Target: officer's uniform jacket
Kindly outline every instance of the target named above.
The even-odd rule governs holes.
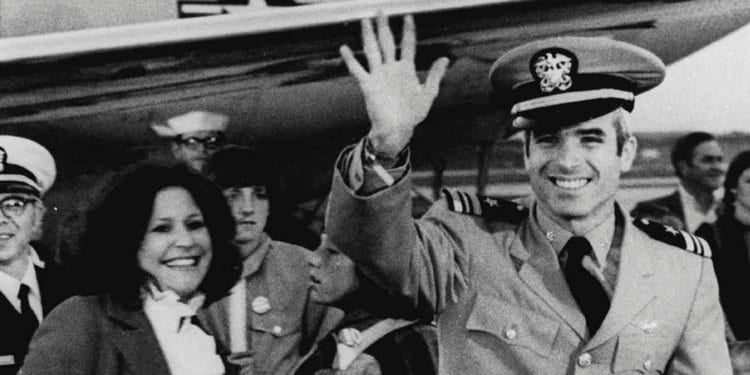
[[[273,240],[265,236],[262,244],[244,263],[243,276],[246,282],[247,299],[247,353],[234,353],[238,358],[237,363],[251,373],[276,374],[289,374],[316,341],[322,338],[335,327],[343,314],[338,310],[329,308],[313,303],[309,298],[309,277],[307,261],[308,250],[295,245]],[[220,345],[220,351],[230,353],[229,312],[229,297],[226,297],[198,313],[204,328],[217,339]],[[248,359],[245,364],[241,358]]]
[[[624,223],[617,283],[610,309],[601,327],[593,337],[588,337],[584,316],[576,305],[550,244],[522,206],[495,200],[494,204],[482,203],[466,194],[456,195],[466,208],[483,204],[486,210],[479,216],[450,210],[446,199],[437,202],[422,219],[412,220],[408,165],[390,173],[398,177],[395,185],[368,195],[359,195],[346,182],[377,179],[371,168],[364,168],[365,176],[348,174],[361,157],[349,158],[346,149],[337,163],[327,218],[327,232],[332,240],[376,282],[419,306],[429,305],[438,316],[440,374],[598,374],[618,373],[731,374],[715,275],[710,259],[655,239],[631,223],[627,213],[618,208]],[[345,182],[342,172],[349,177]]]

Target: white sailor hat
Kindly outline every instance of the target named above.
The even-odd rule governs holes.
[[[170,118],[166,123],[158,123],[152,124],[152,128],[160,137],[174,137],[191,132],[202,131],[212,131],[225,132],[229,120],[228,116],[222,114],[204,111],[193,111],[182,115]]]
[[[533,121],[514,121],[514,127],[518,129],[526,128],[525,124],[534,124],[535,120],[552,119],[557,121],[590,119],[607,113],[619,107],[632,111],[636,95],[655,87],[663,81],[666,69],[660,58],[645,49],[623,42],[601,37],[558,37],[531,42],[510,50],[497,59],[490,70],[490,80],[493,87],[511,108],[511,116],[528,119]]]
[[[27,193],[41,197],[53,185],[56,175],[56,165],[53,157],[45,147],[29,139],[7,135],[0,135],[0,193]]]

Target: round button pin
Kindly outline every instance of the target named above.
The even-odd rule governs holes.
[[[263,314],[267,312],[271,309],[270,302],[267,297],[261,296],[257,296],[252,302],[252,308],[254,312],[259,314]]]
[[[589,353],[585,353],[578,357],[578,362],[577,360],[578,365],[582,367],[586,367],[590,365],[592,362],[592,358],[590,354]]]
[[[653,366],[653,363],[651,359],[647,359],[644,363],[643,366],[645,370],[652,370]]]

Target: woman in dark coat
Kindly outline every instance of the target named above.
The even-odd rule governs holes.
[[[750,283],[750,149],[737,155],[730,164],[725,181],[725,195],[723,201],[723,207],[716,224],[719,246],[715,253],[715,267],[720,288],[720,299],[730,326],[737,340],[750,340],[750,306],[747,302],[746,290]]]
[[[222,374],[228,371],[217,352],[215,340],[203,331],[193,318],[199,308],[226,295],[239,276],[239,254],[232,242],[235,230],[233,220],[221,191],[209,181],[181,167],[142,166],[124,175],[89,214],[87,226],[81,241],[83,262],[79,271],[85,273],[91,295],[74,297],[57,307],[42,323],[31,343],[29,353],[20,374]]]

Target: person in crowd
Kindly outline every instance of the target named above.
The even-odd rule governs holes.
[[[398,307],[398,302],[389,297],[385,291],[371,282],[359,271],[351,260],[345,255],[323,233],[321,244],[309,258],[311,290],[311,297],[314,302],[337,307],[345,311],[345,318],[336,330],[317,346],[295,373],[299,375],[348,374],[385,374],[394,375],[417,374],[424,375],[437,374],[437,340],[435,327],[431,324],[432,316],[428,313],[423,316],[416,312],[412,312],[405,306]]]
[[[750,374],[750,322],[748,318],[750,310],[745,300],[743,285],[750,284],[750,149],[740,153],[733,158],[729,165],[724,183],[724,194],[718,217],[714,228],[720,252],[713,258],[717,275],[721,303],[724,310],[729,330],[729,345],[735,374]]]
[[[509,107],[513,128],[523,131],[525,162],[535,200],[529,209],[512,202],[450,190],[418,221],[410,217],[410,169],[408,145],[416,126],[426,118],[448,65],[446,57],[435,61],[421,84],[415,70],[416,40],[412,16],[405,16],[400,54],[385,16],[380,15],[375,28],[370,19],[362,22],[363,47],[368,68],[363,67],[346,45],[339,49],[347,67],[361,88],[371,123],[369,133],[358,143],[345,149],[336,163],[326,222],[326,234],[373,282],[414,306],[430,308],[437,316],[440,374],[535,374],[610,373],[729,374],[731,370],[716,279],[708,248],[694,236],[647,220],[633,220],[615,200],[621,174],[630,168],[638,148],[628,124],[636,95],[663,81],[664,65],[658,57],[641,48],[608,38],[563,37],[528,42],[504,53],[491,65],[490,82]]]
[[[640,217],[653,206],[659,207],[669,212],[680,220],[679,225],[674,228],[697,234],[712,241],[710,227],[716,220],[716,208],[719,202],[726,171],[726,165],[722,149],[716,138],[711,134],[704,132],[691,132],[679,138],[674,145],[671,156],[671,160],[675,173],[679,180],[679,184],[676,191],[668,195],[650,200],[639,202],[631,212],[632,217]]]
[[[278,191],[274,170],[258,153],[245,147],[230,146],[216,153],[210,161],[207,168],[208,176],[220,186],[231,209],[236,225],[235,244],[239,247],[243,264],[240,282],[234,287],[230,295],[205,310],[201,315],[207,329],[217,337],[227,351],[231,352],[230,361],[240,366],[244,373],[288,374],[314,343],[336,324],[342,313],[311,302],[309,296],[307,270],[307,257],[309,250],[287,243],[273,240],[264,230],[268,222],[273,220],[274,206]]]
[[[22,364],[28,348],[29,342],[39,323],[53,308],[72,293],[66,273],[52,261],[43,261],[30,243],[39,233],[45,213],[43,197],[53,184],[56,176],[56,164],[50,152],[41,145],[29,139],[0,134],[0,333],[0,375],[15,374]]]
[[[186,163],[190,168],[202,174],[208,161],[215,152],[226,144],[225,132],[229,121],[228,115],[205,111],[192,111],[181,115],[170,118],[164,123],[152,123],[152,128],[157,135],[170,140],[172,153],[176,160]]]
[[[195,324],[195,311],[225,296],[237,280],[240,269],[238,250],[233,243],[235,229],[232,217],[222,193],[213,183],[182,166],[143,165],[122,175],[88,214],[87,227],[81,238],[82,255],[88,261],[83,269],[89,280],[87,295],[73,297],[62,303],[45,318],[31,343],[29,353],[19,374],[218,374],[231,373],[232,368],[225,366],[214,339]]]
[[[724,185],[725,190],[721,212],[716,224],[717,237],[721,251],[715,260],[718,281],[721,300],[727,318],[727,322],[737,340],[750,340],[750,307],[745,299],[743,286],[750,285],[750,151],[744,151],[737,155],[730,163]]]

